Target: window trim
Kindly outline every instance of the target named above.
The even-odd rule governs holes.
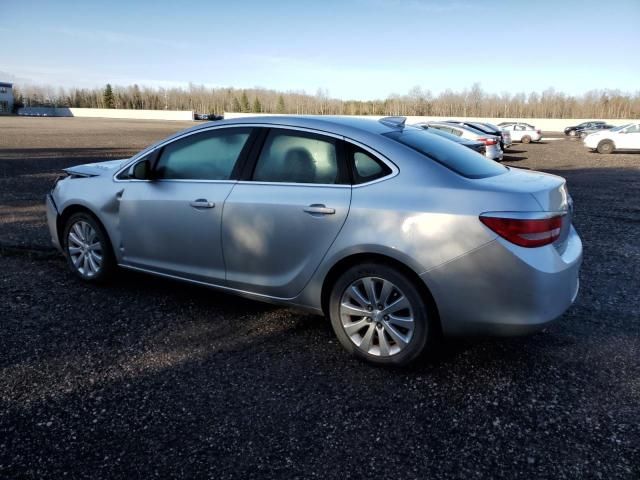
[[[144,150],[135,156],[116,172],[113,176],[113,181],[118,183],[125,182],[168,182],[191,183],[236,183],[248,159],[256,140],[260,133],[260,126],[239,124],[233,125],[218,126],[213,128],[201,129],[186,133],[178,137],[168,139],[167,141],[148,150]],[[249,136],[238,157],[228,179],[155,179],[153,178],[145,180],[119,177],[133,166],[151,157],[151,172],[155,171],[158,162],[163,153],[165,147],[194,135],[201,134],[212,133],[218,130],[225,130],[228,129],[250,129]]]
[[[298,127],[292,127],[276,125],[272,127],[265,128],[266,131],[263,136],[252,151],[239,182],[243,184],[292,186],[351,187],[351,181],[346,159],[345,150],[342,144],[344,137],[336,134]],[[292,132],[296,133],[301,137],[315,139],[333,144],[336,151],[336,159],[338,171],[338,178],[336,183],[307,183],[285,182],[256,181],[252,179],[259,160],[269,137],[273,132],[286,134]]]
[[[360,185],[373,183],[378,180],[386,178],[393,174],[393,170],[375,154],[353,143],[345,142],[347,157],[347,162],[349,170],[351,183],[354,186],[360,186]],[[382,165],[383,173],[370,180],[357,182],[357,179],[365,179],[358,172],[355,163],[355,153],[359,152],[363,152],[379,165]]]

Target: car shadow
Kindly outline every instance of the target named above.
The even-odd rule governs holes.
[[[526,160],[529,158],[525,156],[513,155],[504,155],[502,161],[503,162],[516,162]]]

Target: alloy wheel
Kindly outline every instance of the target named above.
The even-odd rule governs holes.
[[[103,251],[101,243],[95,228],[90,224],[83,220],[79,220],[72,225],[68,232],[67,243],[67,248],[69,256],[74,267],[82,275],[89,278],[96,276],[101,271],[103,260]]]
[[[363,277],[353,282],[347,287],[342,296],[340,306],[340,316],[343,329],[352,342],[362,351],[371,355],[382,357],[388,357],[396,354],[403,350],[412,339],[415,327],[414,313],[411,304],[406,296],[396,285],[389,281],[378,277]]]

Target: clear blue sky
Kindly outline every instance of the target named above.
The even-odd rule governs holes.
[[[260,87],[315,93],[319,87],[327,89],[331,97],[358,99],[383,98],[392,93],[404,94],[416,84],[437,94],[447,88],[461,90],[478,81],[486,92],[540,91],[550,87],[573,95],[597,88],[616,88],[631,92],[640,90],[640,0],[594,1],[451,0],[193,1],[136,0],[86,1],[57,0],[53,1],[0,0],[0,80],[68,86],[97,86],[106,84],[185,85],[189,82],[213,86]]]

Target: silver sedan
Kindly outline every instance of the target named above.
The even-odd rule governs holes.
[[[344,117],[276,117],[242,118],[199,125],[157,143],[129,159],[69,167],[47,197],[47,217],[53,243],[63,252],[73,273],[87,282],[103,282],[119,267],[204,285],[252,298],[297,307],[328,316],[340,342],[351,354],[377,364],[409,364],[441,335],[495,334],[508,335],[537,331],[562,314],[576,299],[582,244],[571,222],[572,202],[562,177],[503,166],[448,140],[405,125],[403,118],[389,117],[379,121]]]

